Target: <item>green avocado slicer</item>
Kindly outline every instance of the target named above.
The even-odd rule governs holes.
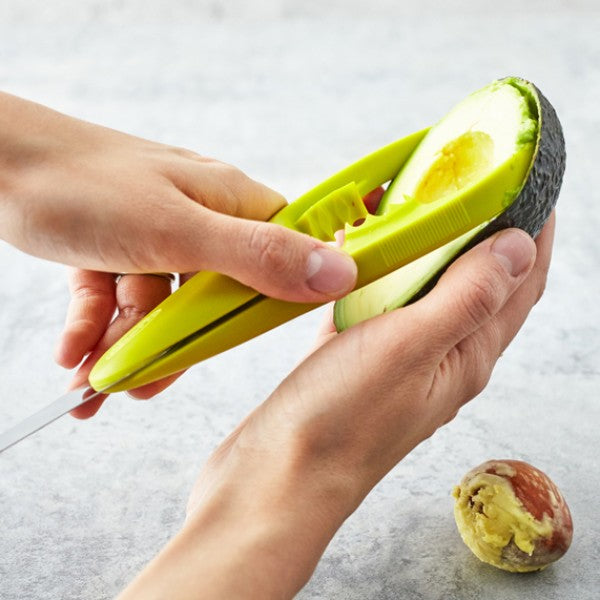
[[[550,215],[559,194],[565,166],[565,148],[560,121],[551,105],[534,85],[519,78],[511,77],[493,82],[460,102],[438,125],[412,133],[364,157],[323,182],[275,214],[269,222],[333,243],[337,231],[345,229],[343,248],[358,265],[355,291],[337,302],[338,330],[354,326],[357,322],[427,293],[450,261],[495,232],[508,227],[520,227],[535,238]],[[0,453],[79,405],[111,393],[134,389],[180,372],[197,363],[232,348],[319,306],[272,299],[222,274],[204,271],[197,273],[134,326],[106,352],[94,366],[85,387],[74,389],[0,434]],[[368,212],[363,198],[389,182],[375,215]],[[396,285],[404,295],[388,304],[386,292],[398,295]],[[383,297],[381,304],[371,302],[374,294]],[[427,277],[423,278],[420,268],[427,270]]]
[[[524,148],[477,182],[437,201],[423,202],[409,198],[403,203],[392,206],[382,215],[369,214],[362,200],[368,193],[394,178],[429,130],[425,129],[407,136],[372,153],[323,182],[275,214],[269,221],[326,241],[334,240],[334,232],[345,227],[345,241],[342,247],[356,262],[358,270],[357,289],[397,269],[492,219],[506,209],[525,180],[531,164],[531,149]],[[95,365],[88,379],[93,390],[111,393],[135,388],[178,372],[246,341],[317,307],[319,305],[288,302],[267,297],[226,276],[212,272],[200,272],[190,279],[144,318],[109,349]]]
[[[345,241],[342,247],[356,262],[358,270],[356,290],[460,237],[478,231],[512,204],[526,180],[532,164],[532,145],[525,145],[488,174],[469,185],[433,201],[425,201],[407,197],[400,204],[386,204],[381,215],[368,214],[363,199],[368,193],[394,179],[429,130],[424,128],[376,151],[331,177],[275,214],[269,221],[326,241],[333,241],[335,232],[345,227]],[[69,392],[0,434],[0,453],[75,408],[97,397],[142,386],[178,372],[246,341],[317,307],[319,305],[287,302],[267,297],[222,274],[202,271],[195,275],[141,320],[109,349],[95,365],[89,376],[89,385]]]

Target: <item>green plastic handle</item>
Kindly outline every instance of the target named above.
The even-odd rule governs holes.
[[[116,392],[134,388],[183,370],[198,362],[263,333],[318,306],[314,304],[302,304],[280,301],[262,296],[255,291],[226,276],[210,272],[200,272],[183,285],[131,329],[102,356],[89,375],[89,383],[97,391]],[[320,219],[330,224],[336,219],[328,213],[321,214],[316,205],[336,207],[335,197],[348,201],[348,186],[359,194],[364,195],[393,178],[428,131],[424,129],[390,144],[367,156],[323,182],[275,214],[269,221],[309,234],[310,224]],[[316,212],[307,224],[302,218],[313,207]],[[237,310],[242,311],[233,318],[226,318]],[[251,302],[256,302],[251,308],[246,305]]]
[[[269,221],[294,229],[303,231],[298,225],[298,221],[312,208],[318,203],[324,202],[334,194],[338,193],[349,185],[353,183],[361,198],[381,185],[393,179],[428,131],[428,127],[381,148],[349,166],[321,183],[278,212]],[[323,219],[331,219],[331,214],[324,214]],[[332,209],[333,203],[327,202]]]
[[[367,215],[361,199],[372,190],[394,178],[428,130],[426,129],[410,135],[373,153],[328,179],[277,213],[270,221],[324,239],[331,239],[334,231],[347,223],[344,248],[356,261],[358,268],[357,289],[408,263],[498,215],[514,200],[523,184],[532,161],[532,149],[526,147],[482,180],[451,197],[426,204],[411,200],[393,207],[382,216]],[[183,370],[205,359],[231,348],[315,308],[317,304],[292,303],[268,298],[226,276],[202,271],[196,275],[137,324],[100,358],[89,375],[90,385],[97,391],[115,392],[135,388]],[[360,227],[350,225],[358,218],[365,219]]]

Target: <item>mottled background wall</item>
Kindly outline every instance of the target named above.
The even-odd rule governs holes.
[[[0,87],[74,115],[149,138],[186,147],[233,163],[292,198],[350,161],[440,117],[454,101],[495,78],[514,73],[533,80],[553,102],[564,124],[569,161],[559,208],[555,253],[547,293],[500,362],[488,389],[453,422],[409,455],[378,487],[342,528],[301,597],[360,599],[591,599],[597,597],[599,475],[597,465],[600,376],[599,176],[600,14],[599,2],[538,1],[472,2],[302,2],[14,1],[0,0]],[[197,366],[161,397],[144,404],[116,396],[94,420],[84,424],[65,418],[0,457],[0,596],[3,600],[110,599],[177,529],[196,471],[211,450],[253,406],[262,401],[308,349],[319,314],[311,314],[240,348]],[[576,533],[573,547],[563,561],[537,576],[513,577],[478,564],[462,544],[453,524],[450,489],[466,469],[490,457],[524,458],[550,473],[562,487],[574,513]],[[62,267],[25,256],[0,243],[0,425],[12,423],[61,393],[68,377],[51,363],[52,346],[61,326],[67,298]]]

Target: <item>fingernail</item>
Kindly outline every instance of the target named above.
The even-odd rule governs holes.
[[[499,234],[491,247],[491,251],[503,265],[508,272],[514,277],[519,275],[526,270],[533,260],[535,247],[530,237],[524,231],[512,229]]]
[[[308,259],[307,272],[307,283],[310,288],[318,292],[329,294],[339,294],[351,290],[355,283],[357,271],[356,265],[350,257],[342,252],[326,248],[317,248],[311,252]]]

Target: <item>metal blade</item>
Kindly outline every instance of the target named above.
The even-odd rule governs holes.
[[[73,409],[101,395],[107,396],[105,392],[98,392],[88,386],[76,389],[60,397],[53,402],[6,431],[0,434],[0,453],[67,413]]]
[[[198,339],[223,323],[266,298],[262,295],[258,295],[240,306],[168,347],[157,355],[149,357],[135,368],[116,381],[110,382],[110,387],[97,391],[90,386],[82,387],[67,393],[32,415],[28,417],[10,429],[0,434],[0,453],[79,406],[97,397],[110,395],[105,389],[111,389],[148,368],[152,366],[155,362],[161,360]]]

